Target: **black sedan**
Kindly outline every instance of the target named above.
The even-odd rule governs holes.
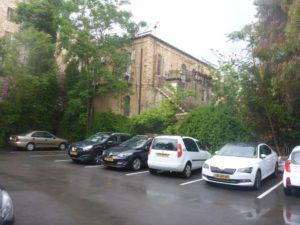
[[[14,223],[14,210],[12,201],[9,195],[0,184],[0,225],[13,225]]]
[[[147,166],[148,152],[152,142],[153,138],[148,136],[138,135],[115,147],[109,149],[103,152],[103,165],[107,167],[124,168],[129,168],[135,171],[140,170],[143,166]]]
[[[132,137],[128,134],[118,133],[111,133],[99,132],[83,141],[77,142],[70,144],[68,149],[68,153],[71,159],[75,162],[91,162],[95,164],[100,164],[101,162],[102,152],[108,148],[118,145],[123,142],[131,138]]]

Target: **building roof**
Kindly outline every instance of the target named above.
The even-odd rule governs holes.
[[[199,63],[203,64],[212,69],[216,69],[216,66],[210,62],[203,59],[201,59],[201,60],[185,52],[163,40],[159,38],[148,32],[147,32],[140,34],[134,39],[137,40],[149,37],[156,40],[157,41],[173,49],[190,58],[198,62]]]

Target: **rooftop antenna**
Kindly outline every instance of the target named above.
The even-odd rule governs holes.
[[[160,21],[157,21],[154,26],[153,29],[154,27],[153,35],[156,36],[156,32],[159,22]]]

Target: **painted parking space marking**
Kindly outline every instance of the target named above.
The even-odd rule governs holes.
[[[277,188],[282,185],[283,181],[280,182],[271,188],[269,189],[268,190],[257,197],[258,199],[262,199],[263,198]]]
[[[139,175],[140,174],[149,173],[149,171],[144,171],[140,172],[137,172],[125,174],[127,176]]]
[[[66,159],[64,160],[54,160],[55,163],[62,162],[69,162],[73,160],[70,159]]]
[[[84,168],[98,168],[103,166],[100,165],[95,165],[91,166],[84,166]]]
[[[204,179],[196,179],[198,180],[188,181],[190,182],[181,183],[180,186],[182,186],[194,183],[202,181]]]
[[[33,158],[46,157],[53,157],[62,156],[66,156],[66,154],[57,154],[45,155],[39,154],[41,155],[31,155],[29,156]]]

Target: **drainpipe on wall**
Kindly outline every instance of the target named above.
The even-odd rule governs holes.
[[[138,110],[138,114],[142,113],[141,112],[141,103],[142,97],[141,99],[142,95],[142,81],[143,65],[143,48],[141,48],[140,65],[140,70],[139,85],[139,97]]]

